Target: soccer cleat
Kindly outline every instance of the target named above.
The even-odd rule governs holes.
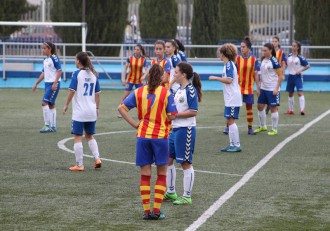
[[[229,135],[229,127],[225,127],[225,130],[224,128],[223,133],[227,135],[228,133]]]
[[[56,132],[57,130],[55,126],[51,126],[50,128],[52,131],[50,132]]]
[[[226,151],[228,152],[241,152],[242,151],[240,147],[234,146],[233,146]]]
[[[176,193],[170,193],[166,192],[164,195],[164,196],[163,200],[166,201],[172,201],[176,200],[178,196],[177,195]]]
[[[102,163],[100,158],[99,158],[95,160],[94,164],[94,168],[97,169],[97,168],[101,168],[101,163]]]
[[[268,132],[268,135],[275,136],[273,135],[277,135],[277,130],[276,129],[272,129],[272,130]]]
[[[154,211],[152,211],[151,215],[151,219],[154,220],[160,220],[165,219],[166,216],[165,215],[161,210],[159,213],[157,213]]]
[[[284,114],[289,115],[293,115],[294,113],[294,111],[289,110]]]
[[[48,125],[44,125],[40,130],[40,133],[47,133],[52,132],[52,130]]]
[[[305,113],[303,109],[300,114],[303,115],[305,115]]]
[[[84,165],[78,166],[79,165],[75,165],[69,168],[71,171],[84,171]]]
[[[143,220],[151,220],[152,219],[151,214],[150,212],[144,212],[143,215]]]
[[[192,199],[189,197],[181,196],[177,198],[173,203],[175,205],[181,205],[192,204]]]
[[[262,131],[267,131],[267,126],[263,126],[261,127],[257,128],[259,129],[254,130],[255,133],[264,132]]]
[[[123,115],[119,114],[118,113],[117,118],[122,118],[122,116]]]
[[[226,152],[231,148],[234,146],[228,146],[226,147],[221,149],[220,151],[222,152]]]
[[[256,135],[256,132],[251,128],[252,129],[248,129],[248,135]]]

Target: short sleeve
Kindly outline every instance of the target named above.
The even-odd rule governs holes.
[[[260,71],[260,65],[258,60],[256,58],[254,68],[255,71]]]
[[[54,64],[55,69],[59,71],[60,69],[61,71],[61,64],[59,59],[56,55],[52,55],[51,58]]]
[[[305,67],[309,65],[309,64],[305,58],[299,55],[298,57],[300,61],[301,65]]]
[[[180,59],[175,55],[174,54],[171,58],[174,69],[180,62]]]
[[[287,59],[285,53],[283,51],[282,56],[282,61],[285,61],[286,63]]]
[[[183,51],[179,51],[179,56],[180,54],[181,59],[183,62],[187,62],[187,59],[184,52]]]
[[[120,104],[127,110],[131,110],[131,109],[136,107],[137,106],[136,101],[135,91],[131,92],[130,95]]]
[[[174,96],[173,95],[169,93],[168,96],[168,103],[166,109],[167,116],[168,115],[173,115],[177,114],[177,109],[175,105],[174,98]]]
[[[71,90],[77,91],[78,80],[77,78],[80,71],[81,70],[78,70],[74,72],[73,71],[72,78],[69,88]]]
[[[234,69],[231,62],[228,62],[226,65],[226,77],[229,78],[233,78],[234,76]]]
[[[170,73],[171,69],[171,66],[168,60],[166,60],[166,62],[164,66],[164,72],[169,73]]]
[[[192,85],[188,85],[187,89],[186,87],[186,92],[188,105],[188,109],[191,110],[198,111],[198,96],[196,90]]]
[[[276,58],[277,57],[272,57],[271,61],[273,66],[273,69],[277,69],[281,68],[281,66]]]
[[[130,63],[130,58],[129,56],[126,60],[127,63]]]
[[[144,59],[143,67],[144,65],[144,67],[148,67],[148,64],[147,59]]]
[[[96,93],[102,92],[101,91],[100,86],[98,78],[96,78],[95,92]]]

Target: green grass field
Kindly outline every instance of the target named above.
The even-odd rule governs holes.
[[[330,93],[306,93],[306,116],[295,115],[286,117],[283,113],[287,110],[287,94],[282,92],[282,105],[280,109],[279,135],[271,137],[264,133],[253,136],[247,135],[245,107],[242,107],[238,123],[243,153],[227,154],[218,152],[220,148],[228,145],[228,137],[222,133],[224,123],[223,112],[223,95],[218,92],[205,92],[203,101],[200,105],[199,114],[197,118],[198,128],[194,159],[194,169],[208,172],[196,172],[191,206],[176,207],[170,203],[163,203],[162,209],[168,218],[161,221],[145,221],[141,219],[142,207],[139,191],[139,169],[134,165],[103,160],[102,168],[97,171],[93,169],[93,159],[85,157],[85,172],[70,172],[68,168],[74,162],[74,155],[59,148],[57,142],[70,137],[71,109],[67,115],[62,116],[61,111],[67,95],[67,90],[61,90],[57,102],[58,133],[40,135],[39,130],[43,125],[42,112],[40,103],[43,92],[32,93],[29,89],[0,89],[1,152],[0,171],[0,230],[184,230],[202,215],[212,204],[238,181],[279,143],[330,108]],[[328,115],[305,132],[287,144],[209,219],[198,230],[330,230],[330,116]],[[96,136],[102,158],[130,162],[135,162],[135,133],[127,123],[117,117],[117,105],[123,95],[122,91],[102,91],[101,96],[101,113],[97,125],[97,131],[100,135]],[[178,171],[177,180],[177,193],[182,194],[182,171]],[[68,149],[73,150],[73,140],[69,140],[64,144]],[[254,128],[258,124],[255,107]],[[90,155],[85,141],[84,152]],[[296,110],[298,112],[298,100],[296,95]],[[270,126],[270,115],[266,119]],[[120,131],[130,131],[125,133],[114,133]]]

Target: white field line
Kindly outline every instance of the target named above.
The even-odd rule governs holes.
[[[57,144],[58,147],[62,150],[66,151],[66,152],[74,154],[74,151],[66,147],[65,144],[67,142],[74,139],[74,137],[70,137],[59,141]],[[242,177],[243,175],[231,173],[216,172],[200,170],[195,169],[195,172],[197,172],[209,174],[214,174],[231,176]],[[99,158],[102,160],[117,163],[124,164],[135,165],[135,163],[133,162],[122,161],[105,158]],[[136,132],[133,130],[130,130],[126,131],[120,131],[108,132],[96,134],[94,135],[105,135],[114,134],[127,133]],[[84,154],[82,155],[89,158],[93,158],[93,156],[91,155]],[[177,168],[178,170],[182,170],[181,168]],[[209,127],[212,128],[214,127]]]
[[[240,180],[227,191],[215,202],[196,220],[185,230],[187,231],[195,231],[206,222],[209,218],[213,216],[216,211],[227,201],[242,187],[267,163],[287,144],[297,137],[304,133],[308,129],[328,115],[330,114],[330,109],[319,116],[310,122],[306,124],[299,130],[293,134],[288,137],[280,143],[251,169],[247,172],[244,175]]]

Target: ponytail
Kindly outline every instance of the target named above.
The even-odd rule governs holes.
[[[193,78],[192,83],[195,88],[196,88],[198,97],[198,102],[201,102],[202,100],[202,86],[200,78],[201,77],[197,74],[199,73],[193,72]]]
[[[57,50],[55,44],[49,41],[47,41],[42,44],[45,44],[51,51],[52,56],[54,53],[57,57],[58,55]]]
[[[142,55],[150,59],[150,57],[145,55],[147,54],[146,53],[144,48],[141,44],[137,44],[136,47],[138,47],[141,51]]]
[[[148,90],[149,94],[152,94],[158,86],[160,86],[162,81],[162,77],[164,72],[162,67],[157,63],[155,63],[150,69],[147,78]]]
[[[84,68],[88,68],[94,75],[98,76],[98,74],[93,65],[87,53],[85,52],[80,52],[76,54],[76,57],[77,59]]]

